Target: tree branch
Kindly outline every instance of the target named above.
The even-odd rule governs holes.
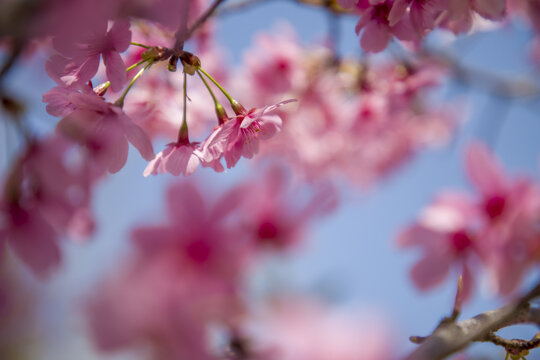
[[[472,318],[455,323],[446,323],[439,326],[428,338],[416,338],[423,343],[418,348],[405,358],[405,360],[433,360],[442,359],[463,349],[468,346],[471,342],[480,341],[488,341],[489,334],[507,326],[524,323],[531,323],[540,324],[540,309],[536,308],[530,308],[529,302],[540,295],[540,283],[520,299],[508,305],[498,309],[485,312]]]

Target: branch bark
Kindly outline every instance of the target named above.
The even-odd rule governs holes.
[[[437,328],[418,348],[405,358],[405,360],[434,360],[443,359],[450,355],[466,348],[470,343],[478,341],[486,341],[488,334],[496,331],[507,326],[524,323],[535,323],[540,325],[540,308],[530,308],[529,302],[540,295],[540,283],[520,299],[508,305],[498,309],[485,312],[472,318],[455,323],[446,323]]]

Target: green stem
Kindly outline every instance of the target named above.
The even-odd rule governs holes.
[[[130,90],[131,88],[134,84],[147,68],[148,68],[154,63],[151,61],[135,75],[128,86],[120,97],[116,100],[114,104],[122,108],[124,104],[124,100],[127,94]]]
[[[216,85],[225,96],[231,104],[236,103],[236,99],[235,101],[225,90],[213,77],[200,67],[197,70],[201,72],[211,81]]]
[[[132,65],[126,69],[126,72],[128,72],[133,69],[146,62],[147,60],[148,62],[148,59],[144,59],[140,61],[135,64]]]
[[[184,72],[183,95],[184,95],[183,104],[183,115],[181,127],[178,136],[178,141],[176,141],[180,144],[189,144],[188,128],[187,121],[187,73]]]
[[[215,105],[215,109],[217,117],[218,117],[218,122],[220,125],[227,121],[228,117],[226,112],[222,105],[220,104],[212,90],[207,82],[204,78],[199,70],[197,70],[197,73],[211,95]]]
[[[198,74],[204,84],[209,92],[213,100],[216,107],[217,107],[219,103],[215,95],[211,89],[209,85],[202,75],[199,68],[197,71]]]
[[[131,42],[130,44],[136,46],[142,47],[146,49],[150,49],[152,47],[139,43],[135,42]]]

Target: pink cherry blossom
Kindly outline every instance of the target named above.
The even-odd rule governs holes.
[[[93,28],[79,39],[73,39],[73,33],[66,37],[55,37],[54,44],[56,49],[61,55],[55,55],[46,63],[46,68],[50,76],[60,85],[84,84],[96,74],[102,56],[106,69],[107,78],[111,83],[111,90],[120,91],[126,80],[126,67],[120,53],[125,51],[129,46],[131,39],[131,34],[128,21],[115,21],[108,31],[106,20],[95,24]]]
[[[120,107],[104,101],[102,98],[92,92],[84,93],[73,90],[69,92],[60,91],[65,97],[64,105],[55,98],[55,107],[51,103],[53,113],[60,113],[72,111],[61,119],[57,126],[58,131],[76,140],[87,147],[94,155],[96,163],[100,164],[105,169],[112,173],[118,172],[124,165],[127,159],[128,151],[128,141],[135,146],[143,158],[151,161],[154,157],[153,147],[146,133],[125,114]],[[50,100],[50,97],[44,97],[44,100]]]
[[[398,237],[398,245],[402,247],[419,247],[423,249],[422,259],[415,264],[411,271],[411,276],[416,286],[423,291],[438,285],[446,279],[451,268],[456,267],[458,274],[463,275],[463,299],[470,299],[473,288],[472,268],[476,267],[479,259],[476,231],[479,220],[479,214],[472,199],[462,194],[448,192],[439,196],[434,203],[424,210],[418,222],[404,230]]]
[[[418,223],[407,228],[400,236],[398,243],[402,246],[418,246],[424,249],[424,257],[412,268],[411,275],[416,285],[421,289],[428,289],[442,282],[446,277],[450,267],[457,266],[464,277],[464,295],[467,299],[471,293],[472,280],[471,273],[473,266],[482,266],[490,275],[492,289],[499,294],[509,294],[518,288],[525,273],[537,262],[539,230],[537,225],[540,220],[540,187],[526,179],[509,177],[488,149],[480,143],[472,143],[467,150],[466,166],[469,177],[479,193],[478,197],[444,194],[425,210]]]
[[[399,40],[412,41],[417,40],[417,36],[411,26],[408,17],[403,17],[391,25],[389,21],[389,15],[392,8],[392,2],[388,0],[383,1],[371,1],[371,5],[361,17],[356,26],[356,33],[358,34],[363,30],[360,43],[363,49],[368,52],[379,52],[385,49],[393,36],[396,36]]]
[[[319,185],[313,185],[313,196],[307,201],[302,201],[299,196],[293,196],[299,193],[300,189],[292,187],[284,169],[274,165],[262,173],[261,179],[246,184],[242,191],[245,200],[241,208],[243,212],[242,219],[242,226],[254,241],[256,246],[268,247],[279,250],[284,250],[297,246],[304,236],[309,223],[323,215],[327,214],[335,209],[337,202],[336,190],[329,186]]]
[[[497,292],[507,294],[513,291],[519,284],[521,279],[525,273],[532,265],[536,259],[534,254],[539,233],[536,225],[540,219],[540,187],[529,180],[524,178],[512,179],[505,173],[502,167],[487,148],[480,143],[472,143],[467,152],[467,167],[468,175],[480,194],[478,204],[486,224],[482,234],[482,242],[483,250],[486,254],[486,266],[491,270],[492,284]]]
[[[172,143],[167,145],[165,149],[156,155],[156,156],[147,166],[144,172],[145,178],[151,174],[155,175],[159,173],[170,173],[176,176],[181,175],[191,175],[197,168],[200,162],[200,160],[195,153],[197,145],[189,143],[187,144]]]
[[[456,34],[469,31],[473,22],[473,15],[475,12],[486,19],[493,20],[501,20],[506,14],[506,0],[448,0],[447,10],[448,14],[445,18],[442,26],[451,30]]]
[[[214,130],[206,140],[200,145],[200,156],[203,161],[203,165],[212,163],[214,161],[224,157],[228,168],[233,167],[241,157],[251,158],[258,152],[259,144],[259,138],[265,140],[270,138],[276,134],[281,128],[281,118],[276,115],[268,115],[267,113],[272,112],[280,106],[297,100],[286,100],[277,104],[260,109],[255,108],[238,115],[230,119]]]
[[[390,27],[396,24],[402,19],[407,16],[407,11],[409,8],[409,13],[411,24],[418,35],[418,36],[423,37],[437,26],[443,20],[446,15],[447,0],[396,0],[393,5],[388,17]]]
[[[78,165],[73,163],[68,167],[65,161],[73,145],[58,135],[38,141],[34,141],[13,167],[5,185],[0,201],[0,234],[22,261],[29,266],[37,276],[46,276],[60,264],[61,257],[58,240],[61,235],[69,233],[78,237],[84,237],[90,235],[93,229],[92,215],[88,212],[92,183],[95,179],[91,177],[84,163]],[[86,212],[83,217],[81,212]]]
[[[110,351],[141,345],[151,345],[155,359],[190,359],[199,360],[216,359],[206,341],[208,337],[207,329],[210,324],[230,324],[243,313],[243,304],[240,298],[239,289],[250,252],[248,245],[239,235],[237,228],[228,223],[229,217],[240,197],[238,192],[228,193],[213,203],[194,183],[184,182],[172,186],[167,193],[167,218],[160,224],[136,228],[132,235],[135,252],[134,256],[115,277],[106,282],[89,301],[90,323],[94,339],[101,350]]]
[[[246,337],[251,340],[250,345],[255,359],[268,360],[278,359],[283,360],[387,360],[392,359],[396,356],[391,348],[387,346],[388,337],[392,336],[382,316],[363,316],[361,309],[354,311],[337,311],[311,299],[291,298],[281,298],[266,306],[261,313],[253,318],[244,331]]]

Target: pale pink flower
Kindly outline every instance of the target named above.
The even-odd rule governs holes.
[[[208,326],[219,324],[229,324],[243,313],[243,304],[240,297],[240,287],[250,252],[246,242],[239,235],[238,228],[228,223],[228,219],[241,197],[239,192],[229,193],[212,204],[194,183],[185,182],[172,186],[167,193],[167,217],[161,224],[136,228],[132,234],[135,256],[117,275],[105,283],[89,302],[90,323],[93,335],[100,349],[110,351],[140,345],[151,345],[155,359],[182,359],[205,360],[215,359],[208,344]]]
[[[468,148],[466,161],[468,175],[480,194],[478,206],[481,210],[486,226],[481,235],[483,250],[486,254],[486,265],[492,272],[492,284],[497,292],[504,294],[512,292],[519,284],[526,271],[533,265],[537,258],[538,240],[539,233],[537,226],[540,220],[540,188],[529,180],[521,178],[511,179],[504,171],[502,167],[487,148],[480,143],[474,143]]]
[[[409,15],[411,23],[418,36],[423,37],[437,26],[444,18],[446,14],[447,0],[396,0],[393,5],[388,17],[390,27],[396,24],[402,19],[407,16],[407,11],[409,8]]]
[[[293,196],[301,191],[298,187],[293,189],[283,167],[274,166],[263,172],[261,178],[244,185],[242,192],[245,199],[240,209],[244,212],[241,216],[243,227],[256,246],[265,247],[280,250],[285,250],[295,246],[301,241],[306,232],[309,223],[323,215],[327,214],[335,209],[337,202],[337,194],[334,188],[328,186],[318,185],[313,185],[313,196],[307,201],[301,201],[300,196]]]
[[[149,162],[143,174],[146,177],[152,174],[155,175],[159,173],[170,173],[176,176],[181,175],[191,175],[197,168],[200,162],[200,160],[195,153],[197,144],[191,143],[186,144],[174,143],[169,143],[164,150],[157,154],[155,158]]]
[[[274,136],[281,129],[281,118],[276,115],[268,115],[267,113],[273,111],[282,105],[297,100],[286,100],[277,104],[260,109],[255,108],[228,120],[213,131],[207,139],[200,145],[200,157],[204,165],[224,157],[228,168],[233,167],[241,157],[251,158],[258,152],[259,144],[259,139],[265,140]]]
[[[447,11],[445,19],[441,25],[457,34],[469,31],[471,28],[473,21],[473,16],[475,12],[484,18],[491,20],[502,20],[506,14],[506,0],[448,0]]]
[[[73,39],[73,33],[65,37],[58,37],[54,39],[54,47],[61,55],[53,55],[46,65],[47,73],[60,85],[85,84],[96,74],[102,56],[106,69],[107,78],[111,83],[111,89],[115,91],[121,90],[126,80],[126,66],[120,54],[128,48],[131,40],[131,33],[129,29],[129,21],[115,21],[111,28],[107,31],[107,22],[103,21],[95,24],[93,29],[88,29],[88,33],[84,33],[80,39]]]
[[[368,316],[359,311],[339,311],[330,309],[325,305],[310,299],[290,298],[284,298],[276,301],[265,308],[260,315],[251,319],[244,332],[254,358],[264,360],[387,360],[395,358],[397,354],[387,344],[388,338],[392,337],[383,317],[374,315]]]
[[[57,135],[33,143],[15,164],[8,177],[0,201],[0,232],[2,240],[6,241],[22,261],[26,264],[39,276],[46,276],[59,265],[61,258],[59,246],[57,242],[60,236],[67,233],[81,238],[90,235],[93,229],[92,215],[88,212],[92,182],[95,180],[87,170],[85,164],[66,163],[72,144]],[[81,211],[85,211],[85,216],[81,216]]]
[[[152,145],[146,133],[125,114],[120,107],[104,101],[101,97],[93,93],[83,93],[75,91],[66,93],[67,108],[73,111],[60,120],[56,129],[67,136],[76,140],[87,147],[92,153],[97,163],[112,173],[118,172],[123,167],[127,160],[128,150],[128,141],[137,149],[143,158],[150,161],[155,157]]]
[[[415,264],[411,270],[411,277],[417,287],[422,290],[427,290],[443,282],[447,277],[452,267],[456,267],[458,274],[463,275],[463,299],[470,299],[473,288],[473,268],[479,260],[477,231],[480,215],[473,200],[463,194],[447,192],[436,198],[435,202],[424,210],[418,222],[402,231],[398,238],[398,245],[402,247],[419,247],[423,250],[422,259]]]
[[[368,52],[379,52],[385,49],[392,38],[394,36],[401,40],[410,41],[419,40],[411,25],[408,16],[404,16],[398,21],[392,24],[389,21],[389,15],[392,8],[392,2],[389,0],[384,1],[371,1],[371,5],[361,17],[356,26],[356,33],[358,34],[363,30],[360,42],[363,49]]]

